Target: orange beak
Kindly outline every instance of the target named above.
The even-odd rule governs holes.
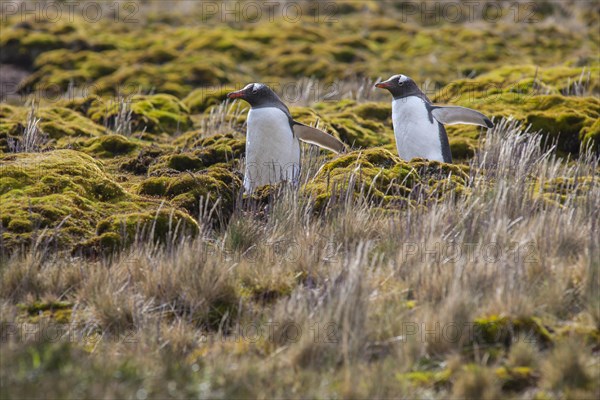
[[[241,98],[244,96],[244,92],[243,90],[239,90],[239,91],[232,92],[227,94],[227,98],[232,99]]]
[[[389,82],[382,82],[375,84],[375,87],[380,88],[381,88],[385,89],[389,87]]]

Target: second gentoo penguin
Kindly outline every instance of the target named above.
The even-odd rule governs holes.
[[[300,147],[299,140],[320,146],[336,153],[344,151],[345,145],[335,137],[315,128],[303,124],[293,120],[288,108],[274,91],[266,85],[259,83],[251,83],[239,91],[231,92],[226,96],[230,99],[243,99],[251,105],[247,120],[246,153],[246,163],[244,177],[244,188],[246,193],[251,193],[258,187],[269,184],[275,184],[282,181],[297,182],[300,169]]]
[[[407,160],[417,157],[451,163],[452,161],[448,138],[444,125],[461,124],[470,124],[493,128],[493,122],[480,112],[468,108],[455,106],[437,106],[432,103],[411,78],[403,75],[395,75],[387,80],[376,84],[375,87],[387,89],[393,95],[392,108],[392,119],[397,149],[400,157]]]

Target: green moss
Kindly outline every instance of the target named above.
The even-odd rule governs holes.
[[[535,387],[537,382],[539,379],[539,374],[529,367],[500,367],[495,370],[495,374],[501,383],[501,387],[503,391],[512,391],[519,392],[531,387]]]
[[[100,245],[121,245],[125,246],[130,244],[137,240],[146,241],[148,238],[164,242],[178,234],[196,234],[198,230],[198,226],[194,219],[185,213],[174,210],[159,210],[156,212],[144,212],[124,213],[117,215],[110,216],[100,221],[97,225],[96,233],[99,237],[98,241]]]
[[[265,304],[274,302],[276,300],[289,295],[292,291],[293,287],[290,283],[293,283],[293,278],[288,281],[279,281],[275,282],[267,281],[261,281],[247,277],[248,278],[243,279],[242,286],[242,294],[254,301]]]
[[[131,112],[131,128],[133,132],[139,132],[144,131],[155,134],[164,133],[172,134],[185,131],[191,128],[192,124],[187,107],[176,98],[170,95],[164,94],[149,96],[134,96],[125,100],[129,105]],[[113,101],[106,101],[98,100],[93,102],[88,111],[88,116],[94,121],[112,127],[115,123],[115,119],[119,112],[120,104]]]
[[[582,138],[582,144],[584,148],[590,147],[594,151],[597,153],[600,153],[600,118],[598,118],[592,126],[587,126],[581,130],[580,134],[580,138]]]
[[[49,302],[43,302],[37,301],[31,304],[26,304],[21,305],[21,308],[26,310],[30,314],[37,314],[44,311],[53,310],[69,309],[73,307],[73,303],[63,301]]]
[[[547,145],[556,142],[558,151],[563,153],[578,154],[582,143],[586,144],[599,134],[600,126],[597,122],[600,117],[600,100],[594,97],[577,97],[560,95],[567,89],[541,88],[537,79],[534,83],[535,67],[505,67],[473,79],[456,81],[442,89],[434,98],[434,102],[443,103],[447,102],[477,109],[490,117],[511,117],[531,125],[531,131],[539,131],[547,137]],[[581,75],[581,69],[560,67],[539,72],[542,80],[546,79],[555,84],[566,81],[566,77]],[[452,126],[447,128],[450,136],[477,138],[481,128],[469,126]],[[532,74],[530,80],[524,82],[523,77]]]
[[[244,194],[244,199],[250,199],[256,204],[265,206],[271,203],[280,194],[282,190],[285,186],[285,182],[274,185],[264,185],[257,188],[250,194]]]
[[[396,378],[402,381],[407,381],[416,386],[423,387],[433,387],[438,388],[444,387],[450,384],[450,379],[452,375],[452,371],[448,369],[441,369],[443,370],[431,371],[413,371],[396,375]]]
[[[541,347],[546,347],[553,343],[553,338],[537,317],[524,317],[494,316],[479,318],[474,321],[473,330],[473,343],[480,345],[509,347],[513,341],[520,339],[534,343]]]
[[[98,237],[98,242],[102,249],[102,250],[107,249],[110,251],[114,251],[119,248],[120,245],[122,245],[122,237],[118,233],[112,232],[105,232]]]
[[[390,142],[389,137],[382,137],[376,133],[384,130],[382,125],[377,126],[354,117],[347,118],[334,118],[329,121],[332,127],[342,141],[349,144],[353,147],[369,147],[373,145],[378,145],[385,144]]]
[[[168,155],[161,157],[148,171],[152,174],[161,173],[161,170],[169,169],[182,172],[187,171],[198,171],[213,165],[220,164],[231,164],[237,161],[245,152],[245,140],[236,138],[232,134],[216,135],[197,139],[197,132],[190,132],[177,139],[176,143],[181,144],[191,149],[183,153]]]
[[[164,64],[177,58],[177,54],[174,49],[166,48],[159,45],[156,45],[144,51],[143,51],[141,55],[137,57],[137,61],[144,63],[160,64]]]
[[[52,318],[58,323],[61,324],[66,324],[71,322],[72,310],[73,309],[61,309],[53,312]]]
[[[151,91],[158,85],[162,88],[161,92],[177,95],[183,92],[183,88],[179,85],[172,86],[167,89],[167,81],[168,77],[161,75],[161,67],[156,65],[148,64],[130,64],[126,65],[121,65],[114,73],[107,75],[101,77],[95,81],[94,89],[94,93],[103,96],[121,94],[127,96],[131,96],[140,93],[147,93]],[[176,79],[171,82],[177,82]]]
[[[169,177],[151,177],[141,182],[139,189],[139,193],[142,194],[152,196],[162,196],[166,195],[167,187],[169,183]]]
[[[533,65],[511,65],[498,68],[472,79],[462,79],[451,83],[435,96],[435,100],[450,99],[463,99],[467,97],[473,99],[486,97],[501,93],[514,93],[516,97],[532,97],[537,95],[548,94],[556,95],[566,93],[570,82],[578,81],[585,71],[580,67],[554,66],[546,68]],[[598,67],[594,66],[591,70],[587,69],[590,73],[591,81],[590,91],[596,91],[600,83],[598,79]]]
[[[558,116],[555,111],[535,112],[527,115],[526,122],[531,125],[532,129],[536,130],[540,130],[544,133],[548,134],[548,139],[557,141],[560,150],[570,153],[578,153],[580,145],[580,141],[579,134],[585,123],[586,117],[575,110],[571,111],[566,110]]]
[[[538,183],[536,186],[537,191],[543,198],[551,203],[558,204],[563,204],[568,200],[585,201],[590,191],[596,185],[600,184],[600,178],[593,176],[583,176],[576,178],[561,178],[561,177],[550,179],[544,182],[541,187]]]
[[[77,112],[67,108],[52,106],[54,107],[41,107],[35,111],[34,116],[40,120],[38,126],[46,140],[46,145],[42,148],[59,148],[68,147],[81,138],[85,138],[96,137],[102,135],[105,129],[86,118]],[[30,113],[30,107],[21,107],[2,104],[0,107],[0,118],[3,120],[0,124],[0,150],[8,152],[8,140],[19,140],[27,125],[28,114]]]
[[[192,147],[197,149],[196,154],[198,158],[202,161],[203,165],[208,166],[221,163],[230,163],[244,155],[245,151],[245,139],[237,138],[230,134],[225,134],[223,135],[216,135],[202,138],[193,143]]]
[[[233,72],[229,75],[224,72],[225,66],[231,71],[234,65],[230,58],[218,53],[211,54],[211,62],[207,61],[206,57],[200,56],[196,53],[187,53],[185,57],[181,57],[182,53],[178,52],[177,58],[158,65],[145,57],[143,50],[140,62],[132,60],[132,63],[122,66],[112,74],[104,76],[96,80],[94,87],[96,93],[102,95],[113,95],[119,93],[127,95],[133,95],[139,93],[148,93],[160,88],[160,92],[183,98],[195,87],[206,85],[216,85],[229,82],[229,77],[234,78],[238,75]],[[167,55],[171,50],[165,48],[163,56]],[[222,64],[217,60],[223,60]]]
[[[96,155],[96,156],[106,158],[130,153],[137,148],[137,145],[129,139],[121,135],[107,135],[92,139],[89,141],[84,149],[85,152]]]
[[[301,108],[291,108],[292,115],[302,123],[313,124],[318,121],[324,129],[353,147],[371,147],[392,144],[394,139],[391,118],[391,105],[382,103],[371,103],[357,104],[353,101],[345,100],[338,102],[317,103],[313,110]]]
[[[39,90],[54,82],[63,93],[71,80],[76,85],[91,84],[98,94],[114,94],[127,90],[127,94],[155,92],[172,94],[182,98],[197,88],[240,82],[255,81],[258,76],[269,82],[281,82],[300,77],[316,77],[329,83],[346,78],[388,76],[391,70],[404,73],[423,83],[427,78],[435,85],[445,84],[458,73],[466,75],[492,73],[498,64],[517,71],[512,76],[533,78],[536,66],[540,66],[538,77],[554,94],[563,91],[579,77],[581,69],[575,65],[592,64],[591,93],[597,93],[598,83],[594,49],[598,38],[587,30],[594,25],[593,11],[584,13],[579,22],[585,29],[573,30],[559,24],[522,24],[517,36],[513,25],[503,20],[493,24],[468,26],[464,15],[455,23],[415,18],[398,26],[402,5],[358,4],[342,2],[327,10],[310,3],[300,5],[303,16],[325,23],[300,26],[280,18],[261,18],[249,24],[242,22],[249,16],[237,15],[240,19],[235,25],[207,23],[196,27],[196,12],[177,15],[170,13],[150,14],[147,23],[139,25],[127,24],[111,25],[103,21],[91,24],[79,16],[68,22],[25,21],[9,15],[3,25],[1,62],[34,68],[35,78],[26,85],[26,89]],[[563,9],[554,5],[550,7],[545,5],[536,8],[535,18],[543,19],[547,9]],[[503,79],[512,74],[501,72],[494,79]],[[525,65],[515,67],[514,60],[518,60]],[[207,106],[200,100],[199,110]],[[332,16],[336,23],[326,23]]]
[[[202,113],[210,107],[216,105],[217,105],[226,100],[226,94],[236,89],[232,86],[230,87],[202,88],[196,89],[191,92],[183,99],[183,103],[187,106],[192,113]]]
[[[110,58],[118,55],[118,51],[105,54],[87,50],[76,52],[65,48],[42,53],[35,61],[35,71],[20,83],[21,91],[29,91],[43,89],[45,94],[58,98],[72,85],[88,87],[97,79],[105,75],[110,74],[117,70],[119,66]]]
[[[65,46],[66,43],[59,37],[48,32],[34,31],[23,28],[5,32],[3,27],[3,34],[0,43],[3,50],[0,59],[1,63],[7,63],[30,67],[38,56],[45,52]]]
[[[5,193],[14,189],[19,189],[23,187],[22,182],[19,180],[13,177],[3,177],[1,178],[0,179],[0,195],[1,195]]]
[[[449,142],[452,156],[454,160],[464,160],[469,159],[474,156],[475,152],[475,147],[472,141],[467,139],[461,138],[451,138]]]
[[[124,191],[105,174],[101,163],[82,153],[70,150],[59,150],[51,152],[6,155],[0,156],[5,164],[2,170],[2,177],[15,177],[21,180],[21,184],[27,188],[22,193],[34,196],[53,194],[75,193],[90,200],[97,200],[99,186],[103,187],[110,191],[112,198],[125,195]],[[12,190],[5,194],[10,196]]]
[[[257,67],[258,71],[272,74],[278,76],[300,77],[309,76],[319,79],[323,79],[337,75],[342,77],[344,74],[343,65],[335,62],[332,52],[328,54],[325,50],[321,54],[317,54],[308,47],[301,47],[295,50],[287,48],[286,53],[291,50],[292,54],[274,54],[266,58],[262,64]]]
[[[151,177],[140,183],[138,192],[143,195],[166,197],[171,200],[174,205],[184,209],[192,215],[197,215],[200,211],[200,201],[207,202],[214,205],[218,201],[221,215],[227,216],[233,212],[234,203],[242,184],[242,180],[239,174],[218,166],[213,166],[195,173],[187,173],[171,174],[167,176]]]
[[[176,154],[168,157],[167,167],[179,171],[195,171],[201,169],[204,165],[199,158],[192,154]]]
[[[91,121],[83,117],[78,113],[72,110],[61,108],[40,108],[38,117],[41,119],[40,126],[43,132],[47,133],[52,139],[58,139],[64,136],[97,136],[105,130]]]
[[[11,218],[7,228],[8,228],[9,231],[12,231],[16,233],[23,233],[30,232],[33,230],[33,226],[32,221],[25,219],[15,218]]]
[[[27,321],[31,323],[38,323],[41,318],[51,319],[53,321],[60,324],[65,324],[70,322],[72,313],[73,305],[72,303],[64,301],[58,301],[46,302],[36,301],[30,304],[19,304],[20,309],[26,312]]]
[[[71,150],[57,150],[43,153],[24,153],[5,155],[0,155],[0,160],[3,166],[0,170],[0,182],[3,182],[0,198],[2,213],[3,237],[4,251],[12,252],[32,245],[34,240],[55,244],[59,250],[74,250],[87,251],[85,244],[96,236],[96,223],[106,217],[118,218],[122,214],[126,214],[131,222],[137,214],[144,223],[147,219],[144,215],[153,215],[160,206],[160,202],[142,198],[128,193],[106,173],[102,164],[83,153]],[[194,229],[195,221],[177,211],[175,219],[183,221]],[[174,209],[169,205],[163,205],[163,212],[170,212]],[[102,243],[110,238],[106,237],[98,239]]]
[[[364,119],[371,120],[376,120],[388,123],[391,121],[391,107],[389,103],[376,103],[370,102],[357,105],[357,106],[352,108],[351,111],[353,113]]]
[[[376,206],[393,207],[409,205],[418,197],[423,196],[427,199],[437,199],[449,190],[464,191],[468,178],[464,168],[460,166],[416,159],[411,162],[404,162],[389,151],[381,148],[372,148],[361,151],[355,151],[338,157],[322,166],[315,178],[305,186],[304,192],[312,197],[315,201],[315,210],[321,210],[329,203],[344,200],[350,193],[354,199],[363,198]]]
[[[100,102],[103,100],[99,97],[94,95],[90,95],[85,97],[79,97],[72,99],[64,100],[60,100],[55,104],[61,107],[70,109],[77,112],[83,116],[87,116],[90,108],[94,103]]]
[[[119,170],[137,175],[144,175],[147,173],[150,166],[153,163],[163,154],[163,150],[159,148],[153,147],[155,148],[147,148],[143,149],[138,153],[136,157],[123,161],[119,166]]]

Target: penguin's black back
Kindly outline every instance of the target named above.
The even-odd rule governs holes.
[[[444,162],[448,163],[452,163],[452,157],[447,133],[443,124],[437,122],[438,126],[440,143],[441,145],[441,149]]]

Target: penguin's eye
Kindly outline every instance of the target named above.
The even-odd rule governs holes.
[[[403,86],[404,85],[404,81],[399,80],[398,84],[400,85],[398,86]]]
[[[259,89],[254,87],[252,91],[253,94],[257,94],[258,90]]]

